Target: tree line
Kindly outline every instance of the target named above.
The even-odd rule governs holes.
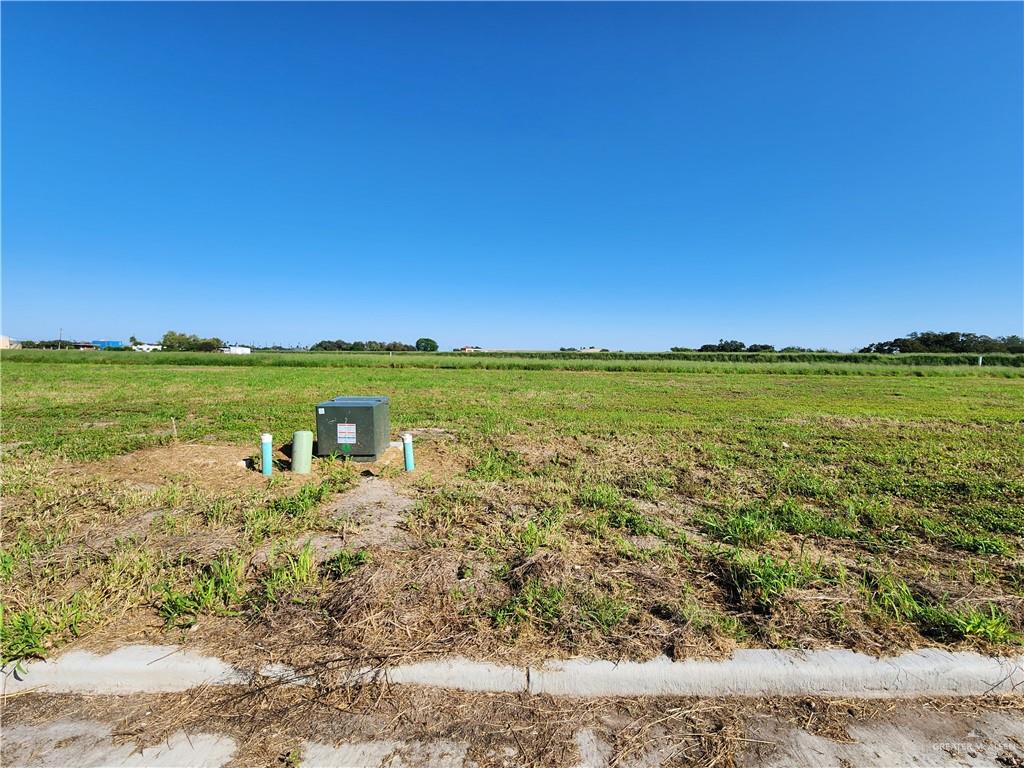
[[[883,354],[902,353],[1024,353],[1024,338],[1017,335],[996,337],[964,332],[942,332],[927,331],[910,333],[906,336],[870,344],[858,350],[862,353],[879,353]],[[826,353],[832,350],[790,346],[779,349],[770,344],[755,344],[747,345],[741,341],[720,339],[717,344],[705,344],[696,349],[687,347],[672,347],[671,352],[739,352]]]
[[[414,351],[422,351],[433,352],[438,350],[438,343],[433,339],[422,337],[416,341],[415,345],[408,344],[396,341],[387,342],[370,340],[349,342],[344,340],[322,340],[310,347],[310,351],[397,351],[401,352]]]
[[[961,332],[941,332],[928,331],[911,333],[906,336],[870,344],[858,351],[866,353],[940,353],[944,352],[955,353],[991,353],[995,352],[1024,353],[1024,338],[1018,335],[997,337]]]
[[[809,348],[793,346],[787,346],[778,351],[772,344],[755,344],[747,345],[741,341],[720,339],[717,344],[705,344],[696,349],[687,347],[672,347],[669,351],[676,352],[779,352],[791,353],[802,352],[827,352],[830,350],[822,349],[814,350]]]
[[[193,334],[185,334],[174,331],[168,331],[162,336],[161,345],[164,351],[203,351],[210,352],[218,350],[225,346],[224,341],[217,337],[203,338]],[[137,340],[132,337],[133,342]]]

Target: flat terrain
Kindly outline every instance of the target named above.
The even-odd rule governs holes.
[[[329,664],[400,663],[446,655],[515,662],[582,655],[611,659],[726,657],[736,648],[849,648],[880,655],[929,645],[995,654],[1017,653],[1024,628],[1024,369],[890,366],[886,373],[839,364],[819,372],[753,363],[658,371],[494,370],[362,366],[124,365],[35,362],[4,357],[3,370],[2,650],[5,661],[49,656],[64,648],[110,649],[124,643],[185,644],[253,670],[272,662],[314,671]],[[416,434],[417,472],[405,474],[397,454],[374,466],[318,460],[311,478],[280,471],[268,483],[251,467],[260,431],[271,431],[279,448],[295,430],[313,428],[313,403],[338,394],[381,394],[391,397],[392,429]]]
[[[887,376],[459,370],[61,365],[5,361],[3,368],[4,463],[3,580],[5,658],[42,653],[73,638],[145,621],[175,627],[291,621],[373,653],[447,649],[475,657],[590,654],[643,659],[659,653],[715,655],[737,645],[776,647],[834,645],[878,651],[932,643],[1006,649],[1024,628],[1024,539],[1024,379],[989,375]],[[312,404],[341,392],[390,395],[394,430],[415,429],[421,470],[408,477],[394,466],[376,469],[395,497],[390,529],[371,534],[338,494],[359,484],[361,466],[321,461],[312,481],[282,472],[269,483],[237,463],[256,453],[258,433],[271,430],[282,443],[294,430],[312,427]]]

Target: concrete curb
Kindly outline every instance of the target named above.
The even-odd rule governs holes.
[[[26,663],[22,673],[15,668],[4,669],[3,688],[4,695],[24,690],[36,690],[59,693],[119,694],[177,692],[207,685],[239,684],[250,679],[220,659],[200,655],[174,646],[135,645],[122,647],[103,656],[81,651],[72,651],[50,660]]]
[[[576,659],[550,662],[530,670],[529,693],[576,697],[619,696],[852,696],[862,698],[932,696],[966,696],[1014,692],[1024,684],[1024,657],[1000,658],[929,648],[895,657],[877,658],[847,650],[830,650],[797,652],[774,650],[737,650],[730,659],[722,661],[691,660],[675,663],[663,656],[644,663]]]
[[[493,692],[522,692],[528,690],[529,672],[526,668],[475,661],[458,657],[385,668],[361,670],[348,677],[351,682],[384,682],[397,685],[413,685],[470,691]]]
[[[730,659],[672,661],[664,656],[642,663],[586,659],[554,660],[527,668],[476,661],[455,657],[393,667],[357,669],[348,676],[349,683],[379,682],[481,692],[544,694],[566,697],[637,696],[838,696],[864,698],[935,696],[970,696],[1024,692],[1024,655],[1000,658],[930,648],[881,659],[847,650],[790,651],[758,649],[736,651]],[[49,661],[27,663],[22,674],[6,669],[2,685],[5,694],[28,690],[56,693],[123,694],[183,691],[202,686],[248,683],[253,677],[220,660],[169,646],[127,646],[102,656],[76,650]],[[264,669],[264,678],[302,685],[312,682],[306,677],[293,675],[282,664]]]

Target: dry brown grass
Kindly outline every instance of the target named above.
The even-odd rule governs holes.
[[[271,685],[200,690],[187,693],[122,697],[29,695],[6,700],[3,715],[20,724],[44,724],[60,718],[87,718],[113,724],[117,741],[145,745],[161,742],[176,731],[228,734],[239,743],[233,765],[271,765],[307,740],[323,743],[383,739],[414,741],[450,740],[471,745],[467,757],[481,766],[569,766],[578,763],[576,738],[582,729],[590,729],[611,748],[610,766],[626,765],[654,751],[665,766],[732,766],[756,756],[770,757],[775,745],[760,734],[759,723],[770,721],[778,732],[794,727],[837,741],[849,741],[847,726],[886,722],[899,712],[935,712],[963,719],[993,709],[1024,712],[1024,702],[1017,696],[948,700],[857,701],[836,699],[609,699],[577,700],[513,694],[479,694],[372,685],[342,688]]]

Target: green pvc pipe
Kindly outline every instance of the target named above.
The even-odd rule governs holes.
[[[298,474],[309,474],[311,471],[311,466],[313,435],[311,431],[296,431],[293,436],[292,447],[292,471]]]

